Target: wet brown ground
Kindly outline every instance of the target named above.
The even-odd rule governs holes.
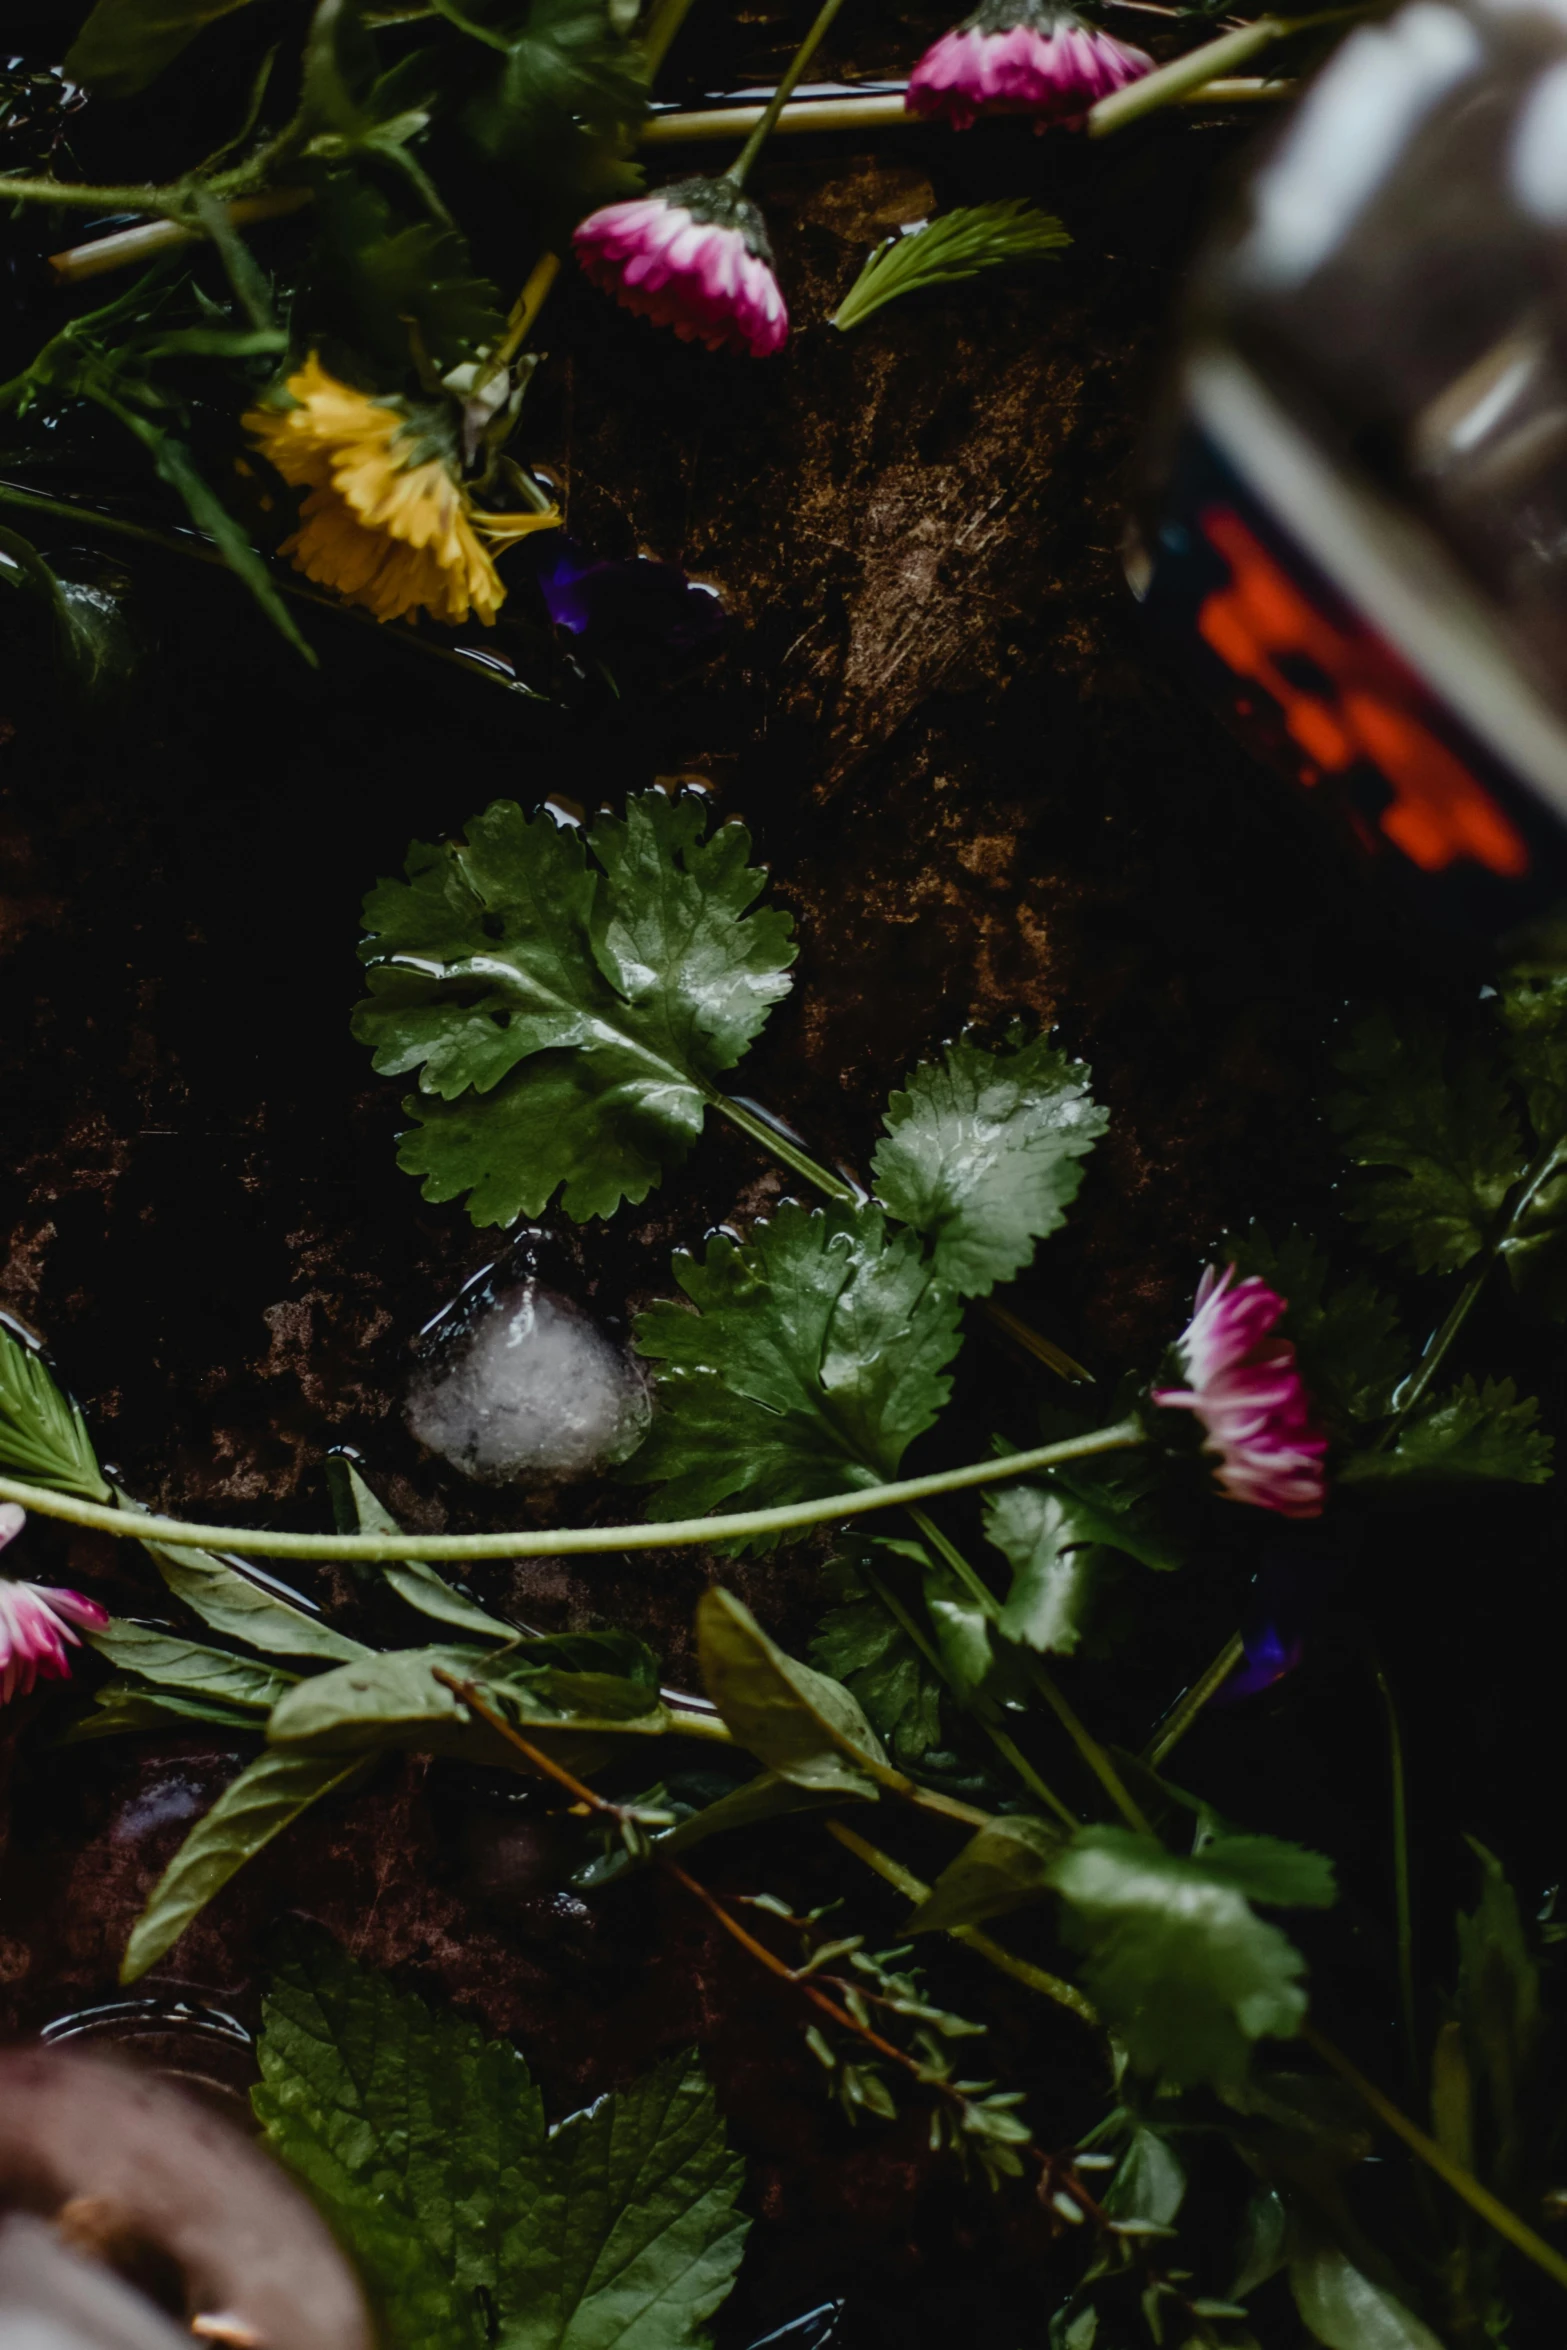
[[[457,1527],[625,1508],[624,1495],[495,1496],[419,1458],[397,1416],[412,1334],[497,1247],[454,1206],[429,1208],[393,1164],[399,1087],[375,1080],[348,1034],[358,899],[416,835],[439,835],[500,794],[611,803],[654,777],[698,773],[749,823],[801,930],[797,987],[745,1069],[745,1088],[863,1169],[885,1094],[917,1055],[970,1020],[1048,1022],[1091,1061],[1113,1119],[1075,1217],[1018,1300],[1102,1374],[1151,1357],[1176,1325],[1206,1246],[1253,1211],[1286,1218],[1326,1166],[1309,1104],[1323,1036],[1343,996],[1384,979],[1403,955],[1297,835],[1277,793],[1144,652],[1116,556],[1133,450],[1195,223],[1236,153],[1236,133],[1182,121],[1113,149],[1002,132],[778,149],[759,179],[798,332],[779,362],[715,362],[620,316],[568,279],[550,313],[527,447],[561,474],[573,535],[609,555],[644,547],[719,583],[738,625],[728,651],[679,688],[556,717],[323,619],[317,678],[275,655],[239,593],[137,557],[133,603],[155,656],[111,731],[79,734],[28,678],[13,677],[0,770],[5,1142],[0,1178],[0,1301],[44,1333],[130,1489],[154,1506],[296,1527],[326,1524],[325,1450],[350,1443],[408,1523]],[[412,1762],[286,1839],[220,1898],[148,1986],[254,2016],[266,1929],[301,1904],[365,1955],[517,2036],[559,2110],[695,2036],[706,2046],[751,2165],[759,2236],[724,2338],[735,2343],[853,2283],[865,2340],[936,2341],[985,2301],[1000,2337],[1041,2338],[1038,2231],[921,2158],[918,2120],[856,2138],[826,2108],[786,2003],[657,1882],[584,1903],[558,1891],[549,1832],[528,1803]],[[0,1900],[0,2014],[17,2030],[113,1997],[117,1952],[148,1886],[235,1759],[200,1737],[50,1752],[35,1701],[6,1722],[16,1804]],[[941,203],[1018,192],[1060,210],[1078,241],[1063,263],[893,307],[848,339],[821,322],[878,234]],[[713,1132],[649,1209],[564,1240],[605,1312],[667,1288],[667,1249],[778,1188],[749,1145]],[[686,1627],[705,1564],[522,1565],[490,1579],[537,1622],[627,1621],[687,1672]],[[1043,2137],[1071,2136],[1095,2087],[1068,2024],[943,1968],[955,2003],[994,2002],[998,2068],[1031,2088]],[[1256,1825],[1358,1827],[1359,1767],[1323,1759],[1324,1733],[1289,1715],[1256,1777]],[[1115,1697],[1135,1738],[1229,1627],[1242,1561],[1185,1599],[1152,1677]],[[157,1587],[134,1555],[36,1526],[17,1567],[150,1608]],[[962,1406],[981,1445],[997,1413],[1027,1435],[1032,1377],[974,1336]],[[741,1587],[785,1640],[807,1637],[817,1568],[809,1551],[741,1572]],[[839,1882],[811,1830],[713,1866],[735,1889]]]

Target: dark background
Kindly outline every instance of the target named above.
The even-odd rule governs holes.
[[[394,633],[306,612],[319,673],[282,651],[228,578],[57,530],[50,551],[122,573],[145,665],[106,723],[82,720],[16,648],[0,654],[1,1302],[42,1333],[132,1492],[182,1514],[302,1527],[328,1523],[324,1453],[348,1443],[406,1523],[457,1528],[626,1511],[624,1493],[493,1494],[419,1457],[398,1416],[414,1333],[501,1245],[397,1172],[398,1094],[348,1036],[359,899],[373,879],[498,796],[610,805],[657,777],[700,776],[748,824],[801,933],[796,989],[745,1066],[743,1088],[863,1171],[886,1094],[919,1055],[969,1021],[1056,1023],[1113,1116],[1071,1222],[1012,1300],[1106,1378],[1152,1361],[1180,1324],[1205,1253],[1231,1227],[1329,1219],[1335,1163],[1312,1106],[1333,1024],[1357,994],[1469,992],[1473,958],[1414,929],[1357,880],[1143,647],[1117,558],[1136,445],[1175,325],[1183,261],[1252,131],[1176,118],[1104,147],[1018,127],[776,144],[757,176],[796,330],[777,361],[714,360],[621,315],[566,273],[546,317],[522,445],[558,475],[572,535],[605,556],[645,549],[718,585],[734,623],[726,649],[682,682],[548,709],[420,658]],[[960,2320],[1034,2344],[1052,2301],[1038,2224],[923,2157],[919,2119],[853,2134],[825,2103],[792,2008],[658,1881],[583,1901],[559,1890],[559,1853],[531,1798],[412,1761],[286,1838],[236,1880],[142,1990],[212,2003],[253,2025],[269,1926],[296,1905],[327,1921],[362,1955],[518,2038],[558,2113],[695,2036],[713,2064],[762,2222],[721,2338],[732,2345],[852,2288],[858,2341],[935,2344]],[[1506,1852],[1533,1903],[1552,1879],[1557,1821],[1538,1788],[1559,1675],[1547,1629],[1560,1538],[1550,1502],[1532,1494],[1383,1527],[1298,1676],[1245,1711],[1212,1716],[1183,1749],[1183,1776],[1248,1825],[1301,1836],[1340,1857],[1351,1898],[1312,1947],[1333,2025],[1390,2075],[1385,1757],[1358,1626],[1370,1624],[1405,1706],[1416,1798],[1424,1972],[1449,1975],[1451,1907],[1472,1890],[1457,1834],[1470,1828]],[[237,1758],[202,1736],[51,1751],[38,1699],[5,1720],[13,1809],[0,1892],[0,2016],[17,2032],[114,1999],[117,1955],[146,1890]],[[872,242],[936,206],[1020,192],[1060,212],[1077,241],[1061,263],[894,305],[850,338],[823,323]],[[747,1143],[714,1130],[648,1208],[559,1239],[554,1261],[612,1317],[669,1288],[667,1250],[778,1195],[778,1178]],[[1181,1579],[1147,1590],[1159,1631],[1121,1666],[1068,1675],[1102,1724],[1134,1745],[1230,1630],[1258,1551],[1240,1515]],[[689,1613],[710,1565],[689,1555],[520,1566],[479,1579],[536,1623],[627,1622],[689,1675]],[[993,2069],[1027,2089],[1042,2142],[1070,2141],[1103,2094],[1075,2025],[934,1952],[942,1994],[996,2016]],[[892,1940],[900,1909],[804,1826],[706,1871],[731,1890],[840,1888]],[[695,17],[672,63],[672,86],[721,88],[774,73],[799,27],[763,8],[708,38]],[[36,1521],[6,1567],[154,1610],[150,1565]],[[958,1425],[1028,1440],[1048,1378],[971,1332]],[[726,1572],[784,1641],[803,1646],[819,1606],[815,1549]],[[848,11],[831,68],[903,70],[942,23]],[[1497,1313],[1473,1351],[1554,1381],[1556,1351]],[[946,1851],[882,1822],[915,1867]],[[319,1593],[356,1609],[364,1594],[325,1577]]]

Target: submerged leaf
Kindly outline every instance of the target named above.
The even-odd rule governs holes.
[[[1381,1486],[1486,1483],[1498,1481],[1539,1484],[1550,1480],[1554,1440],[1538,1426],[1539,1406],[1535,1398],[1519,1398],[1511,1380],[1486,1378],[1481,1384],[1468,1374],[1457,1387],[1419,1409],[1399,1431],[1391,1447],[1360,1453],[1345,1461],[1339,1472],[1340,1483]]]
[[[1230,2084],[1243,2077],[1256,2039],[1294,2037],[1305,2017],[1304,1961],[1281,1932],[1253,1914],[1245,1895],[1256,1884],[1262,1899],[1278,1899],[1283,1884],[1292,1902],[1332,1900],[1332,1874],[1320,1860],[1265,1838],[1216,1839],[1201,1856],[1182,1858],[1123,1828],[1084,1828],[1050,1866],[1050,1881],[1062,1898],[1064,1931],[1086,1953],[1085,1988],[1139,2070],[1180,2082]]]
[[[486,2350],[497,2340],[517,2350],[700,2350],[704,2327],[731,2287],[748,2224],[734,2208],[744,2178],[696,2057],[682,2055],[551,2132],[527,2068],[516,2050],[358,1966],[321,1933],[295,1934],[265,2004],[254,2104],[272,2149],[302,2180],[368,2279],[392,2350]]]
[[[751,910],[766,877],[748,863],[749,835],[726,824],[705,840],[706,814],[689,798],[672,802],[656,789],[629,802],[624,820],[600,818],[587,836],[502,801],[468,824],[466,841],[411,849],[405,882],[382,882],[365,905],[370,994],[355,1014],[355,1032],[385,1074],[420,1070],[419,1125],[404,1137],[399,1160],[435,1201],[466,1191],[477,1224],[539,1213],[558,1190],[565,1211],[580,1220],[644,1198],[699,1133],[715,1078],[738,1061],[783,993],[794,951],[786,913]]]
[[[1000,1050],[988,1051],[964,1037],[947,1046],[940,1062],[920,1065],[891,1101],[873,1165],[878,1194],[894,1216],[925,1234],[932,1241],[937,1273],[964,1295],[984,1296],[1030,1263],[1036,1242],[1058,1229],[1082,1182],[1082,1161],[1109,1122],[1089,1091],[1089,1071],[1040,1038],[1025,1042],[1019,1030]]]
[[[639,1354],[658,1365],[653,1427],[622,1475],[660,1487],[649,1509],[659,1519],[701,1514],[741,1496],[745,1507],[767,1507],[879,1484],[896,1476],[906,1446],[934,1423],[951,1390],[945,1372],[961,1341],[958,1299],[935,1275],[914,1233],[888,1234],[882,1211],[870,1206],[808,1210],[786,1199],[772,1219],[758,1222],[743,1245],[722,1233],[709,1240],[704,1257],[677,1256],[675,1275],[696,1313],[664,1300],[637,1317],[634,1337]]]
[[[775,1775],[808,1789],[870,1799],[878,1796],[878,1778],[888,1774],[884,1749],[857,1704],[841,1685],[785,1654],[762,1630],[748,1609],[728,1592],[714,1588],[705,1593],[697,1609],[697,1638],[704,1688],[734,1737]]]

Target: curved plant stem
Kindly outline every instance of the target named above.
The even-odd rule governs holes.
[[[1185,1692],[1157,1730],[1141,1758],[1150,1768],[1157,1769],[1190,1727],[1206,1704],[1245,1658],[1244,1644],[1237,1633],[1204,1672]]]
[[[1321,2032],[1308,2023],[1301,2032],[1308,2045],[1354,2089],[1374,2115],[1500,2235],[1558,2284],[1567,2287],[1567,2260],[1400,2110]]]
[[[1406,1774],[1400,1723],[1392,1689],[1378,1655],[1372,1650],[1368,1658],[1384,1711],[1388,1748],[1399,1991],[1408,2081],[1411,2092],[1419,2096],[1421,2080],[1413,1955],[1413,1930]]]
[[[784,109],[793,90],[840,9],[843,0],[822,0],[822,4],[811,27],[738,156],[723,176],[737,188],[742,187],[762,148]]]
[[[323,1561],[428,1561],[573,1555],[689,1547],[816,1525],[1006,1480],[1075,1459],[1137,1446],[1143,1439],[1139,1422],[1128,1420],[1081,1437],[932,1474],[771,1509],[716,1514],[694,1519],[462,1535],[407,1533],[343,1535],[297,1534],[261,1528],[236,1528],[110,1508],[12,1478],[0,1477],[0,1500],[18,1501],[24,1508],[117,1537],[189,1548],[214,1548],[236,1554]]]
[[[1092,2028],[1098,2028],[1099,2016],[1083,1993],[1071,1983],[1015,1955],[975,1926],[964,1925],[946,1929],[950,1938],[967,1946],[998,1970],[1069,2011]],[[842,1822],[834,1819],[825,1823],[829,1835],[914,1904],[924,1900],[931,1889],[912,1872]]]
[[[1293,34],[1355,19],[1368,13],[1368,6],[1355,4],[1297,17],[1265,16],[1205,44],[1100,100],[1088,113],[1088,132],[1095,137],[1116,131],[1167,104],[1186,99],[1211,82],[1223,78],[1273,44]]]

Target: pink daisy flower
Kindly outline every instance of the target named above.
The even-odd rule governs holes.
[[[1215,1481],[1225,1496],[1295,1518],[1319,1516],[1324,1503],[1326,1439],[1316,1425],[1290,1340],[1271,1336],[1288,1303],[1256,1276],[1237,1282],[1233,1263],[1222,1272],[1212,1266],[1203,1274],[1192,1317],[1178,1348],[1190,1386],[1183,1389],[1154,1389],[1152,1401],[1165,1407],[1194,1410],[1206,1431],[1204,1450],[1220,1457]]]
[[[75,1591],[20,1583],[0,1578],[0,1704],[31,1691],[39,1679],[64,1679],[70,1674],[65,1645],[80,1645],[72,1624],[96,1631],[106,1628],[110,1619],[104,1608]],[[0,1550],[20,1533],[25,1523],[25,1512],[15,1503],[0,1504]]]
[[[787,338],[788,319],[761,213],[731,182],[696,178],[673,184],[648,197],[610,205],[591,214],[575,231],[574,245],[581,266],[592,283],[628,309],[711,349],[765,357],[779,349]]]
[[[906,110],[927,117],[945,117],[956,130],[970,127],[981,113],[1021,113],[1033,117],[1037,132],[1054,123],[1070,128],[1080,124],[1096,101],[1151,70],[1151,57],[1084,23],[1068,8],[1043,0],[984,0],[976,13],[941,38],[918,62],[907,86]]]

